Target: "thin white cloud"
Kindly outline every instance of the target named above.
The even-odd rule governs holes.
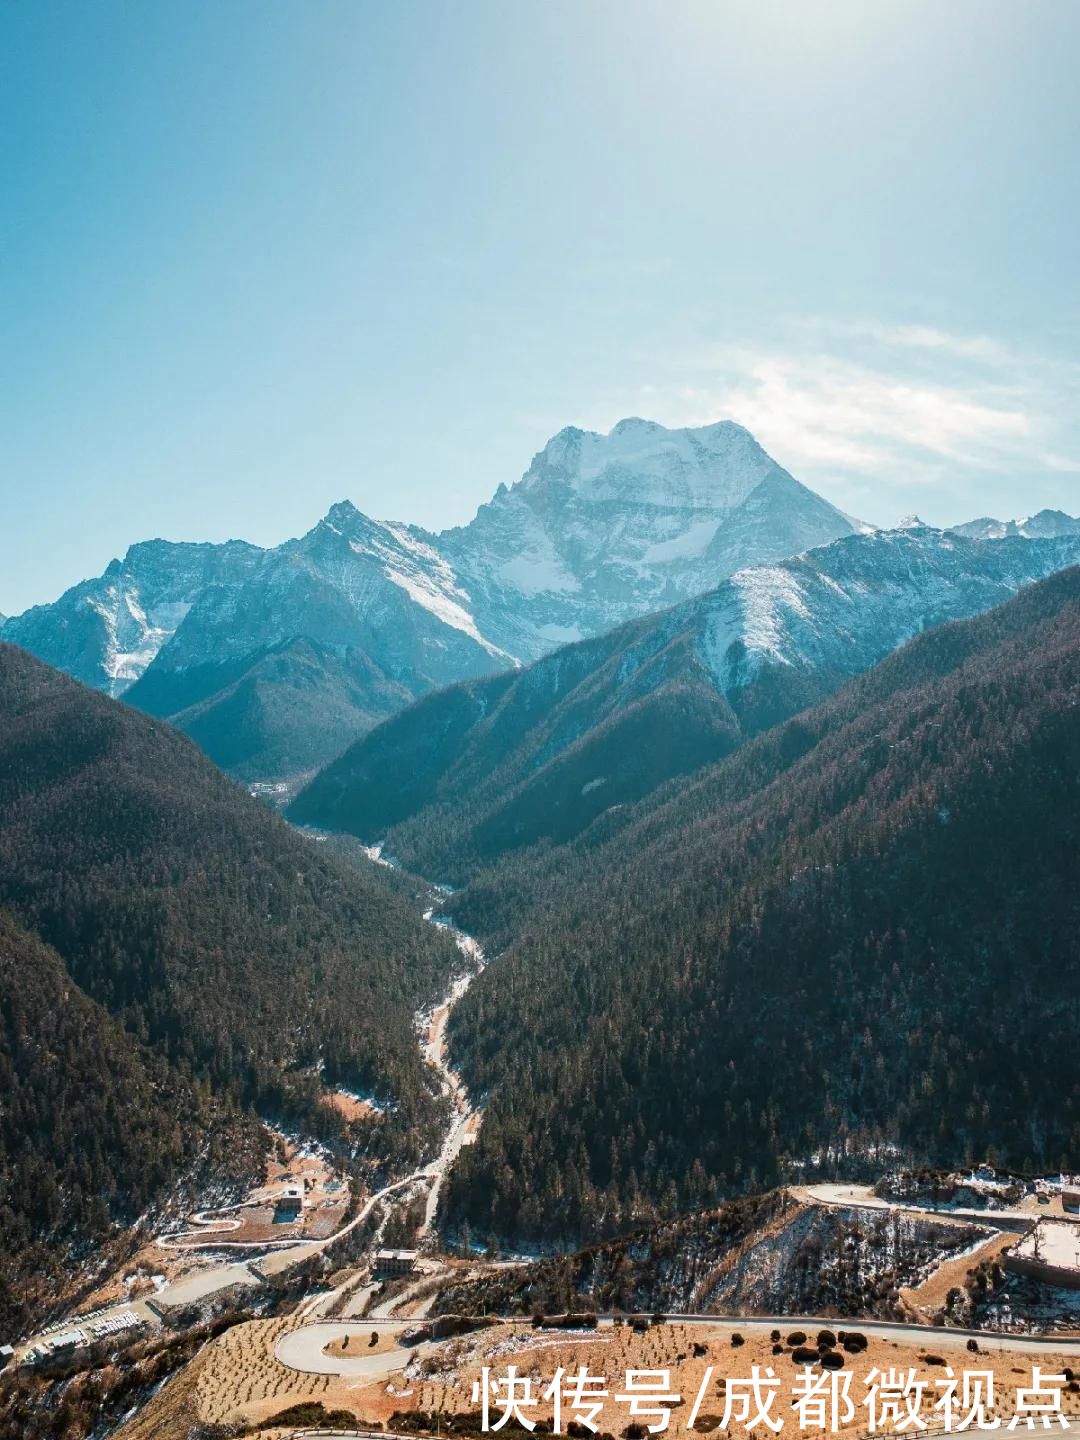
[[[987,335],[966,335],[923,324],[835,323],[804,319],[792,323],[775,342],[755,346],[709,345],[691,357],[668,355],[668,385],[659,380],[635,391],[638,411],[669,424],[699,424],[726,417],[745,425],[785,467],[847,507],[872,505],[887,520],[894,508],[911,509],[930,492],[942,524],[995,508],[1006,514],[1027,513],[1048,504],[1080,510],[1080,492],[1069,477],[1080,473],[1080,421],[1076,399],[1080,366],[1025,353]],[[626,395],[614,406],[626,414]]]
[[[1043,465],[1056,472],[1070,474],[1080,474],[1080,460],[1048,451],[1043,451],[1039,457]]]
[[[721,389],[715,400],[727,412],[746,417],[744,422],[790,454],[808,460],[858,468],[884,462],[901,451],[923,451],[932,456],[969,463],[993,464],[1003,446],[1031,436],[1032,419],[1023,409],[946,386],[935,386],[878,373],[821,354],[793,359],[768,355],[755,357],[746,380]]]
[[[1016,357],[1002,341],[985,335],[962,335],[924,324],[888,324],[872,321],[824,323],[814,319],[804,322],[806,329],[820,338],[824,334],[868,341],[882,347],[928,352],[970,361],[1002,365],[1012,363]]]

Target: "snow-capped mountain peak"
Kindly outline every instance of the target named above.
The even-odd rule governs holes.
[[[954,527],[954,532],[968,538],[982,540],[995,540],[1015,536],[1022,536],[1026,538],[1053,538],[1080,532],[1080,518],[1075,518],[1059,510],[1043,509],[1033,515],[1015,520],[1003,521],[988,516]]]
[[[618,422],[607,434],[570,427],[563,429],[538,453],[519,485],[522,492],[565,486],[594,502],[606,500],[654,508],[688,508],[724,514],[742,501],[776,465],[745,429],[728,420],[697,428],[668,429],[656,422],[630,416]]]
[[[553,645],[587,636],[715,585],[743,564],[770,561],[854,531],[857,525],[784,472],[743,427],[727,420],[700,427],[674,429],[637,417],[627,417],[605,434],[570,426],[557,433],[535,457],[519,483],[496,493],[470,524],[433,538],[471,599],[483,634],[524,661],[534,659]]]

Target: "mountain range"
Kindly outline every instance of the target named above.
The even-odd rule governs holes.
[[[382,721],[448,684],[512,671],[558,649],[713,590],[737,571],[769,565],[832,541],[873,533],[792,478],[740,425],[725,421],[696,428],[672,429],[630,417],[604,435],[568,426],[551,439],[514,486],[501,485],[469,524],[434,534],[413,525],[372,520],[343,500],[304,536],[266,550],[237,539],[220,544],[139,541],[97,577],[78,583],[53,602],[0,621],[0,635],[74,677],[184,730],[222,767],[244,780],[294,780],[310,775]],[[956,532],[968,539],[1053,539],[1080,534],[1080,521],[1054,510],[1020,521],[977,520]]]
[[[861,528],[778,466],[745,430],[729,421],[682,431],[628,418],[603,435],[568,427],[547,443],[518,484],[500,489],[468,525],[434,535],[414,526],[373,521],[342,501],[305,536],[266,551],[237,540],[219,545],[139,542],[102,574],[0,625],[0,635],[67,673],[187,731],[213,759],[242,778],[272,778],[308,772],[329,760],[360,734],[434,688],[523,665],[556,648],[703,591],[748,563],[770,562]]]
[[[1013,535],[989,544],[927,527],[913,517],[901,529],[848,536],[779,563],[744,567],[715,590],[585,642],[562,648],[525,669],[469,682],[435,693],[371,731],[318,775],[290,806],[292,819],[380,840],[407,865],[456,884],[499,853],[539,841],[566,841],[611,807],[637,800],[666,780],[718,759],[757,733],[811,705],[931,626],[985,612],[1030,583],[1080,561],[1080,528],[1059,538],[1030,540]]]
[[[1080,532],[1080,518],[1074,518],[1061,511],[1045,509],[1025,519],[1005,521],[985,517],[955,527],[957,533],[969,538],[980,539],[997,539],[1014,536],[1022,536],[1028,538],[1051,538]]]

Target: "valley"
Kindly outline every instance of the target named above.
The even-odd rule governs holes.
[[[417,1042],[424,1063],[432,1068],[451,1106],[450,1121],[435,1157],[413,1173],[387,1183],[369,1195],[351,1197],[349,1182],[324,1146],[299,1146],[283,1134],[269,1134],[278,1158],[269,1160],[264,1181],[238,1202],[190,1212],[183,1227],[157,1234],[127,1265],[126,1291],[134,1281],[148,1288],[154,1274],[152,1293],[111,1305],[101,1303],[102,1297],[118,1287],[117,1279],[100,1286],[87,1307],[91,1322],[80,1312],[63,1317],[15,1348],[15,1363],[33,1366],[78,1350],[71,1337],[80,1337],[84,1346],[97,1337],[138,1326],[155,1326],[225,1291],[257,1287],[336,1246],[375,1215],[381,1217],[370,1244],[373,1254],[399,1196],[423,1195],[423,1217],[414,1237],[420,1242],[431,1239],[442,1183],[462,1147],[474,1141],[482,1115],[472,1104],[461,1076],[449,1065],[445,1036],[448,1015],[486,961],[474,940],[429,907],[423,919],[451,937],[468,967],[453,978],[446,993],[416,1017]],[[324,836],[310,835],[307,843],[317,844]]]
[[[79,1361],[79,1331],[98,1344],[201,1325],[225,1301],[237,1320],[116,1433],[120,1440],[183,1440],[191,1424],[257,1427],[271,1438],[304,1434],[302,1417],[336,1416],[335,1429],[383,1426],[425,1432],[428,1417],[472,1413],[471,1386],[482,1365],[516,1364],[541,1377],[564,1363],[585,1363],[606,1376],[643,1363],[668,1369],[677,1393],[696,1394],[708,1361],[709,1384],[721,1392],[753,1363],[775,1362],[784,1335],[858,1321],[860,1374],[885,1361],[933,1375],[940,1358],[977,1350],[979,1368],[993,1373],[1002,1424],[1016,1409],[1020,1373],[1034,1360],[1059,1370],[1080,1355],[1080,1300],[1044,1326],[1052,1334],[1064,1322],[1065,1336],[1050,1339],[1008,1308],[1008,1254],[1037,1221],[1065,1224],[1080,1237],[1080,1222],[1062,1208],[1063,1184],[1014,1193],[1007,1182],[954,1176],[952,1189],[969,1203],[950,1202],[942,1180],[927,1198],[916,1185],[908,1198],[895,1198],[904,1178],[877,1186],[814,1182],[695,1217],[573,1256],[517,1260],[456,1253],[437,1228],[440,1192],[463,1146],[475,1141],[481,1117],[447,1051],[447,1032],[453,1013],[485,970],[484,951],[441,913],[455,898],[444,891],[424,907],[424,920],[449,935],[466,966],[416,1019],[416,1044],[451,1103],[450,1120],[433,1161],[351,1204],[346,1183],[319,1153],[277,1138],[279,1157],[261,1186],[242,1201],[191,1213],[187,1225],[151,1242],[177,1268],[151,1298],[65,1318],[60,1329],[17,1352],[17,1363],[33,1372]],[[258,1298],[268,1283],[325,1256],[329,1290],[311,1273],[279,1318],[243,1318],[279,1301]],[[411,1226],[410,1276],[378,1279],[385,1233],[396,1219]],[[948,1312],[954,1294],[985,1268],[996,1273],[982,1316]],[[543,1312],[595,1311],[595,1320],[564,1333],[522,1329],[520,1317]],[[275,1239],[270,1211],[299,1191],[304,1234]],[[443,1316],[475,1316],[458,1336],[421,1338]],[[701,1433],[680,1414],[687,1400],[671,1411],[671,1434]],[[361,1248],[335,1269],[350,1235],[366,1229]],[[304,843],[319,848],[329,837],[307,831]],[[376,845],[369,859],[395,869]],[[1080,1415],[1069,1395],[1062,1413]]]

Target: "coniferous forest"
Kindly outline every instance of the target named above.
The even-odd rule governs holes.
[[[365,1145],[392,1166],[416,1163],[440,1134],[445,1103],[420,1059],[412,1030],[412,1013],[435,992],[456,960],[453,944],[422,921],[413,900],[369,865],[364,872],[288,826],[226,778],[181,734],[72,681],[10,646],[0,646],[0,952],[3,1096],[0,1112],[0,1225],[4,1254],[23,1272],[60,1255],[73,1236],[88,1244],[141,1214],[182,1178],[206,1145],[230,1154],[217,1173],[251,1172],[261,1150],[253,1114],[335,1138],[344,1123],[322,1100],[323,1086],[343,1084],[395,1099],[395,1108],[368,1127]],[[7,1290],[7,1321],[17,1303]]]
[[[1080,571],[1050,578],[987,616],[928,632],[817,708],[781,725],[694,778],[602,818],[575,843],[509,855],[480,875],[456,900],[458,920],[505,949],[453,1014],[451,1043],[473,1086],[490,1097],[478,1143],[463,1154],[445,1196],[447,1220],[478,1234],[572,1240],[618,1231],[636,1218],[675,1213],[802,1174],[822,1148],[891,1145],[915,1159],[954,1164],[990,1155],[1019,1170],[1074,1169],[1080,1161],[1080,1066],[1074,1052],[1080,1005]]]

